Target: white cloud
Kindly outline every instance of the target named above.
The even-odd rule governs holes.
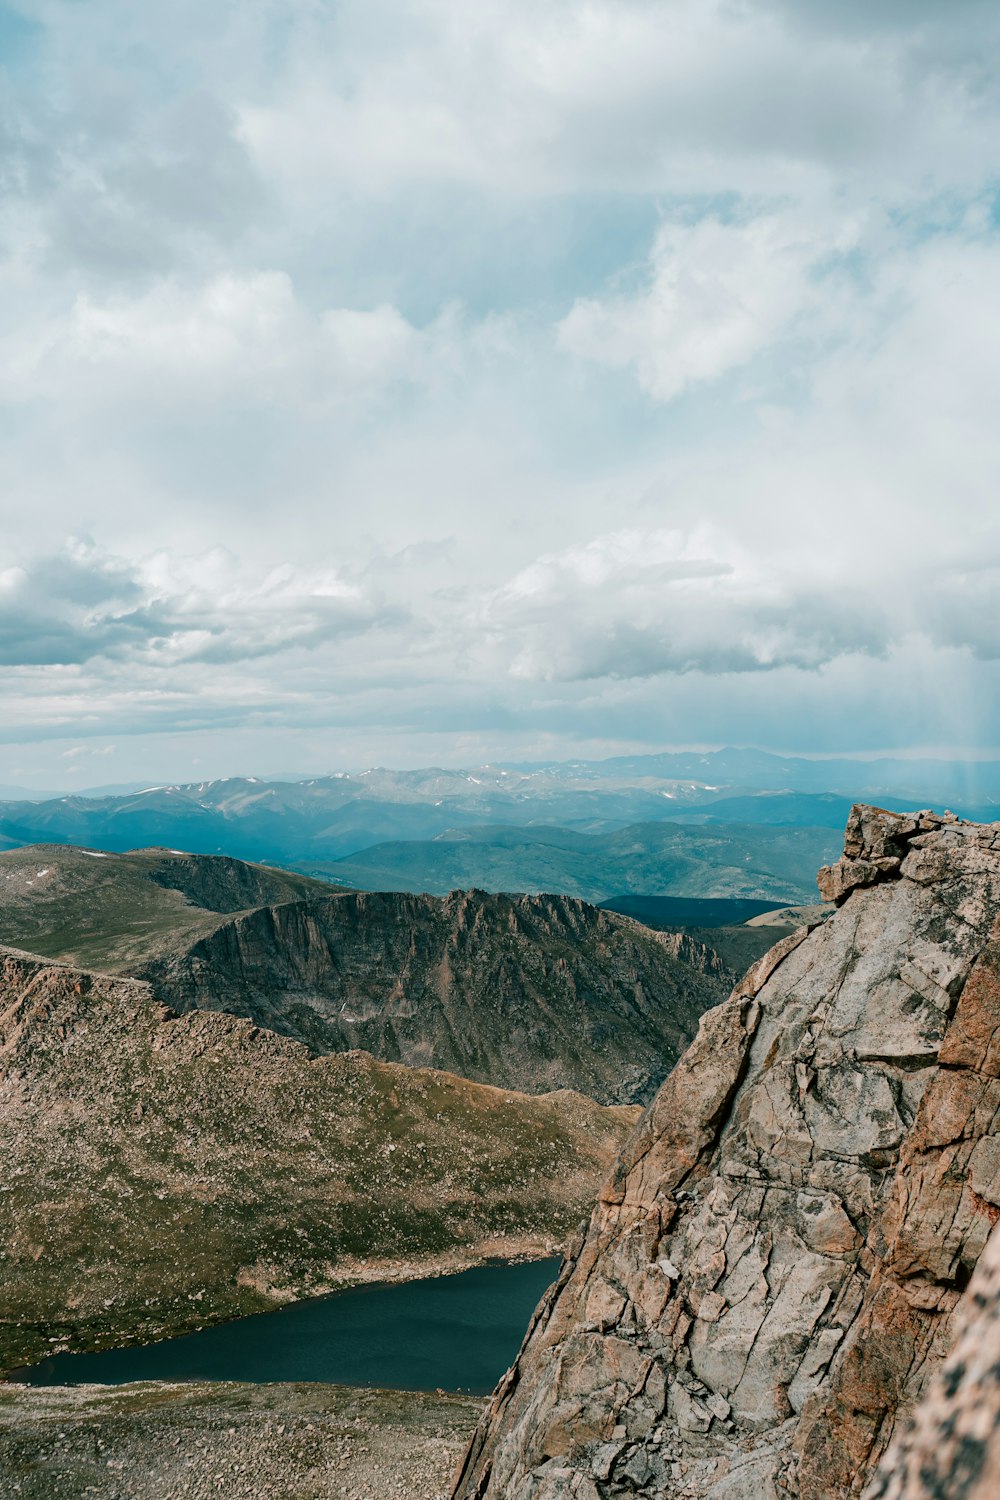
[[[351,0],[331,11],[315,10],[303,21],[269,96],[247,99],[240,111],[242,133],[265,174],[291,183],[322,180],[386,189],[419,179],[534,192],[606,189],[660,192],[772,191],[792,189],[807,177],[859,169],[895,183],[923,181],[930,162],[935,174],[981,173],[997,128],[997,99],[971,87],[982,69],[974,52],[948,46],[954,29],[947,15],[926,10],[914,23],[844,28],[832,7],[806,27],[796,9],[764,3],[733,5],[716,0],[487,0],[474,6],[451,0],[405,4]],[[995,18],[981,9],[977,24],[995,36]]]
[[[461,334],[449,312],[419,330],[389,304],[369,309],[329,308],[315,316],[298,301],[290,277],[280,270],[224,274],[195,287],[165,279],[141,295],[99,299],[87,293],[78,297],[67,314],[23,330],[8,341],[7,377],[0,390],[10,402],[75,389],[86,399],[134,397],[138,388],[187,403],[210,395],[223,400],[258,398],[290,406],[306,401],[317,404],[369,397],[402,382],[427,382],[448,365]]]
[[[777,557],[770,563],[749,553],[732,539],[706,530],[691,536],[674,531],[611,533],[539,560],[504,586],[488,601],[484,622],[500,652],[507,655],[512,676],[530,680],[592,680],[606,677],[637,678],[696,672],[710,675],[752,673],[791,667],[811,671],[847,655],[885,655],[895,632],[890,612],[879,606],[860,608],[864,593],[859,584],[835,590],[802,572],[800,563]]]
[[[9,668],[77,668],[98,660],[116,664],[116,676],[125,664],[146,672],[202,664],[246,663],[296,648],[312,648],[353,637],[400,619],[400,610],[380,600],[369,586],[335,571],[274,566],[262,577],[248,577],[234,556],[219,549],[190,559],[161,553],[133,562],[103,554],[91,544],[77,541],[58,554],[37,557],[0,575],[0,661]]]
[[[743,364],[793,330],[797,322],[819,312],[828,325],[830,288],[819,277],[819,263],[845,253],[857,242],[856,228],[849,223],[831,233],[827,224],[796,212],[766,213],[725,222],[712,214],[692,224],[664,223],[653,244],[646,284],[636,293],[578,300],[557,328],[558,343],[566,352],[621,368],[633,366],[641,388],[658,400],[669,400],[691,385],[714,379]]]

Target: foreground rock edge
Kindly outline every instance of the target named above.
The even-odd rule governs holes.
[[[828,923],[781,941],[702,1024],[698,1035],[630,1137],[608,1183],[473,1438],[454,1492],[455,1500],[547,1500],[669,1494],[679,1500],[828,1500],[862,1493],[895,1429],[952,1341],[952,1317],[1000,1212],[1000,942],[1000,829],[921,813],[908,818],[859,805],[849,818],[843,861],[820,875],[821,893],[840,907]]]

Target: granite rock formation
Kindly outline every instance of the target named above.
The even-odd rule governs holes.
[[[995,1228],[954,1317],[951,1350],[920,1400],[912,1420],[902,1423],[864,1500],[994,1500],[1000,1493],[1000,1230]]]
[[[863,1493],[889,1444],[959,1334],[955,1313],[1000,1213],[1000,827],[855,807],[849,820],[843,860],[820,874],[820,891],[839,907],[827,921],[784,938],[754,966],[725,1003],[704,1016],[697,1036],[637,1126],[531,1326],[517,1363],[501,1383],[473,1439],[454,1492],[458,1500],[550,1500],[669,1495],[672,1500],[841,1500]],[[979,1490],[920,1489],[908,1476],[898,1482],[887,1469],[886,1496],[985,1495]]]

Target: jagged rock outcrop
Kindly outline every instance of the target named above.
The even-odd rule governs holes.
[[[647,1102],[690,1039],[702,1012],[726,993],[734,977],[711,948],[683,934],[653,932],[630,919],[565,896],[508,896],[468,890],[442,898],[397,893],[351,893],[265,906],[232,917],[195,942],[132,968],[177,1010],[195,1007],[228,1010],[302,1041],[320,1053],[362,1048],[385,1060],[443,1068],[475,1080],[534,1093],[569,1086],[605,1103]]]
[[[725,1003],[704,1016],[697,1035],[631,1137],[477,1432],[453,1493],[462,1500],[559,1500],[563,1497],[671,1496],[673,1500],[839,1500],[863,1493],[893,1433],[956,1336],[953,1315],[1000,1213],[1000,829],[921,814],[906,818],[859,806],[849,818],[844,860],[820,876],[821,892],[840,907],[828,921],[785,938],[751,970]]]
[[[0,1371],[58,1350],[148,1340],[360,1280],[402,1278],[504,1255],[544,1255],[559,1246],[591,1199],[637,1113],[566,1092],[531,1097],[480,1085],[442,1072],[383,1063],[359,1052],[317,1058],[299,1044],[230,1015],[200,1012],[175,1015],[141,982],[94,975],[0,947]]]

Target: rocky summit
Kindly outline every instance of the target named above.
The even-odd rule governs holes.
[[[843,858],[820,875],[821,892],[838,907],[829,919],[782,939],[702,1022],[697,1036],[633,1132],[471,1443],[454,1494],[457,1500],[550,1500],[669,1495],[672,1500],[839,1500],[864,1494],[919,1500],[996,1494],[996,1362],[984,1364],[978,1338],[997,1349],[995,1238],[977,1278],[974,1273],[1000,1214],[1000,827],[855,807],[849,820]]]

